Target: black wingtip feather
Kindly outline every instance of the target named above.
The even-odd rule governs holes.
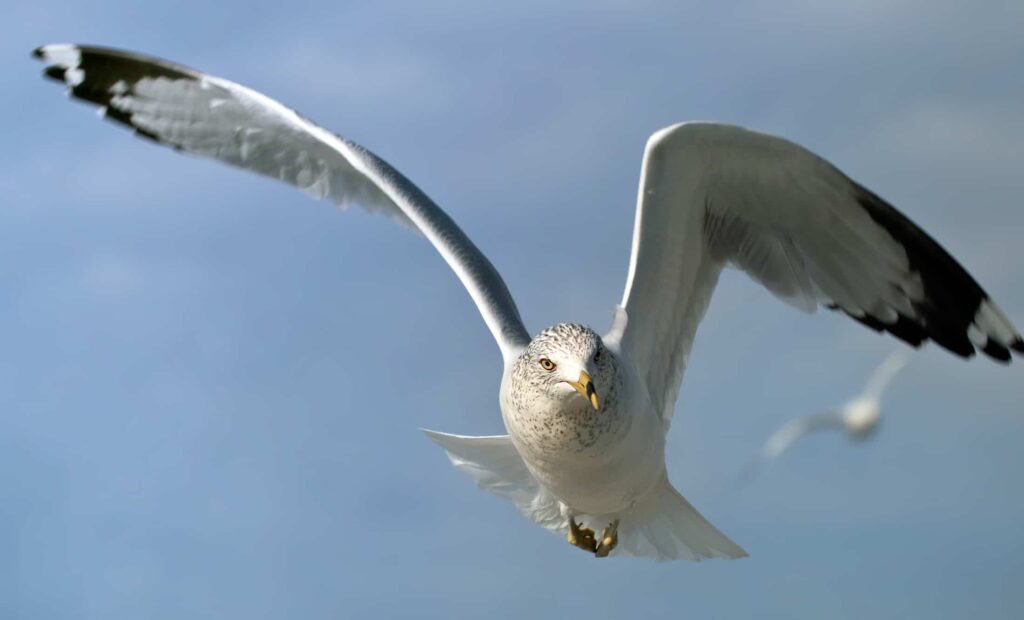
[[[916,322],[902,315],[900,315],[895,323],[890,325],[882,324],[884,329],[896,337],[916,347],[924,343],[929,338],[925,329]]]
[[[131,125],[131,113],[107,106],[106,105],[103,109],[104,118],[110,120],[128,125]]]
[[[55,65],[47,66],[43,71],[43,75],[47,78],[63,83],[65,80],[65,76],[66,68]]]
[[[928,339],[928,335],[924,328],[915,321],[900,314],[896,322],[888,324],[870,315],[858,316],[853,315],[834,304],[829,304],[829,309],[842,311],[855,320],[877,332],[887,332],[917,349]]]
[[[953,353],[966,358],[975,355],[975,347],[970,340],[967,333],[973,324],[978,310],[989,297],[968,272],[944,248],[904,215],[872,192],[854,183],[856,199],[875,223],[885,229],[905,250],[912,270],[920,275],[924,290],[924,298],[914,303],[915,319],[905,319],[902,315],[896,326],[915,338],[930,339]],[[1007,361],[1008,352],[1005,346],[995,344],[981,348],[987,355],[999,361]],[[888,326],[882,326],[902,339],[907,339]]]
[[[1009,363],[1011,360],[1010,350],[991,339],[990,338],[982,348],[983,352],[990,357],[1002,363]]]
[[[32,57],[40,59],[44,57],[44,46],[40,46],[36,48],[31,52]]]
[[[136,126],[134,128],[136,136],[149,140],[150,140],[158,144],[164,144],[164,141],[156,134],[150,131],[140,127]]]
[[[966,358],[974,356],[976,352],[975,346],[971,342],[966,333],[966,328],[961,332],[954,328],[934,329],[930,330],[929,336],[935,343],[960,356]]]
[[[1017,340],[1010,345],[1013,350],[1020,353],[1024,354],[1024,340],[1018,338]]]
[[[198,74],[189,68],[158,59],[109,48],[75,45],[74,49],[78,52],[76,69],[80,74],[81,79],[70,90],[72,97],[108,108],[107,116],[131,127],[131,114],[118,114],[109,108],[114,94],[114,86],[118,84],[130,90],[142,79],[164,78],[197,80]],[[44,76],[66,84],[67,67],[59,64],[50,64],[44,70]],[[45,46],[33,50],[33,55],[48,60]],[[140,131],[140,135],[149,138],[155,138],[150,132]]]

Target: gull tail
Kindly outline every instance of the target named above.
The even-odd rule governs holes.
[[[567,522],[561,512],[559,502],[537,483],[513,445],[508,435],[490,436],[462,436],[421,429],[429,438],[445,450],[453,466],[467,475],[482,489],[512,502],[521,514],[553,532],[566,532]]]
[[[704,518],[666,479],[661,483],[660,487],[622,516],[619,531],[619,545],[611,554],[621,556],[650,557],[658,561],[677,560],[698,561],[709,558],[722,558],[733,559],[748,556],[746,552]]]

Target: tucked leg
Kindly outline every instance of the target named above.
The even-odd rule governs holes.
[[[618,542],[617,530],[620,520],[616,519],[604,529],[601,539],[595,550],[595,556],[601,558],[605,557],[616,547]]]
[[[573,517],[569,517],[569,531],[567,535],[567,541],[573,545],[589,552],[594,553],[597,548],[597,543],[594,531],[588,528],[584,528],[579,525]]]

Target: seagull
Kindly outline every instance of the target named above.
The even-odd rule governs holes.
[[[808,313],[822,305],[918,347],[928,339],[960,356],[970,357],[978,350],[1003,363],[1024,351],[1022,337],[975,280],[936,241],[888,203],[809,150],[785,139],[726,124],[702,122],[671,125],[652,134],[643,153],[632,247],[624,293],[605,335],[571,321],[545,328],[531,338],[510,293],[495,267],[441,208],[390,164],[357,143],[329,132],[271,98],[236,83],[147,55],[95,46],[52,43],[33,52],[46,64],[43,74],[65,85],[71,97],[99,106],[101,115],[159,144],[278,179],[343,207],[353,204],[391,217],[427,238],[463,284],[496,341],[504,362],[498,400],[507,435],[477,437],[425,431],[479,487],[511,501],[525,516],[595,557],[636,556],[663,560],[743,557],[746,552],[704,518],[669,482],[665,464],[665,440],[696,331],[724,266],[739,268],[784,301]],[[586,276],[587,255],[550,266],[568,280]],[[564,228],[568,241],[586,235],[587,221]]]
[[[765,441],[757,457],[747,468],[743,479],[748,479],[764,466],[781,455],[797,440],[811,431],[837,428],[843,430],[851,440],[864,440],[876,430],[880,421],[881,409],[881,398],[886,387],[910,360],[910,350],[903,349],[890,353],[875,370],[861,393],[843,405],[839,409],[793,419],[784,424]]]

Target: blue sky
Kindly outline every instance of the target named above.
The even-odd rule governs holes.
[[[752,555],[743,561],[663,564],[589,559],[462,478],[417,428],[481,434],[500,432],[498,351],[464,290],[427,243],[385,219],[316,203],[290,187],[153,147],[107,125],[40,79],[28,51],[45,42],[80,41],[148,51],[255,87],[387,158],[450,212],[503,273],[531,331],[568,319],[606,328],[625,279],[640,157],[648,134],[680,119],[722,120],[780,134],[813,148],[914,218],[967,266],[1019,327],[1024,325],[1024,174],[1023,4],[1016,2],[778,2],[402,3],[98,2],[58,7],[8,1],[0,44],[6,148],[0,154],[0,292],[0,618],[58,618],[637,617],[748,618],[1017,618],[1024,610],[1022,367],[960,361],[931,347],[919,354],[889,392],[882,432],[867,445],[819,435],[797,446],[753,484],[737,490],[728,483],[765,437],[783,420],[845,400],[895,344],[831,313],[800,315],[736,273],[725,276],[698,335],[669,442],[669,472],[684,494]],[[593,238],[563,245],[565,222],[588,218]],[[566,280],[563,270],[582,261],[591,278]]]

